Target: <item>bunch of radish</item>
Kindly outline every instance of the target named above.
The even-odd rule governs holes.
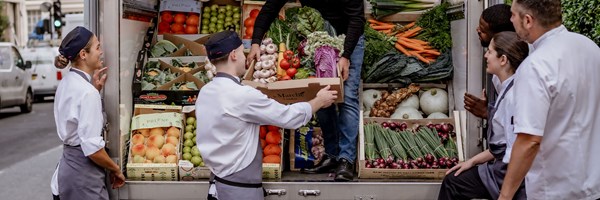
[[[365,165],[366,168],[389,169],[449,169],[453,167],[458,164],[458,158],[454,157],[452,158],[446,157],[436,158],[432,154],[428,153],[425,158],[421,158],[405,160],[400,159],[394,160],[393,156],[386,159],[380,158],[371,160],[366,162]]]
[[[272,38],[267,38],[262,41],[260,46],[261,54],[260,61],[255,62],[254,68],[253,81],[263,83],[271,83],[277,81],[277,57],[278,59],[277,50],[277,45],[273,43]]]

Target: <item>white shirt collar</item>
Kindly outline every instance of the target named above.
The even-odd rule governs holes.
[[[71,67],[72,70],[77,70],[75,71],[84,72],[82,73],[86,75],[84,76],[86,76],[88,80],[91,80],[91,76],[89,74],[82,70],[78,69],[74,67]]]
[[[565,27],[564,25],[561,25],[545,33],[532,44],[534,48],[535,49],[536,49],[548,39],[557,33],[561,32],[567,29]]]

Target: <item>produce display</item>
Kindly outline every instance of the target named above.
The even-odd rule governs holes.
[[[376,123],[369,123],[364,125],[365,143],[365,157],[367,161],[364,166],[368,168],[393,169],[448,169],[458,164],[457,150],[456,143],[452,138],[454,131],[453,125],[449,124],[429,124],[426,126],[419,126],[413,129],[409,128],[407,124],[395,122],[384,122],[380,124]]]
[[[164,34],[168,33],[179,34],[198,34],[198,28],[200,21],[200,17],[198,13],[190,12],[187,13],[183,12],[161,11],[160,16],[160,21],[158,25],[158,34]]]
[[[180,74],[176,72],[172,72],[168,68],[164,70],[160,68],[160,63],[157,61],[148,61],[144,67],[144,71],[142,77],[142,83],[141,81],[142,90],[154,90],[164,84],[175,79]]]
[[[438,88],[434,88],[423,91],[419,86],[414,85],[410,85],[406,88],[401,88],[392,92],[384,90],[368,89],[363,91],[362,95],[363,103],[363,107],[365,111],[365,117],[381,117],[395,119],[421,119],[424,117],[431,119],[441,119],[448,118],[447,113],[449,112],[448,107],[448,95],[445,90]]]
[[[261,126],[260,129],[260,137],[259,135],[261,147],[263,151],[263,163],[270,163],[281,164],[281,154],[282,150],[281,145],[281,141],[282,137],[280,128],[275,126],[267,125],[269,126]]]
[[[176,127],[155,127],[157,128],[145,129],[138,129],[133,131],[130,143],[131,143],[131,150],[130,154],[132,159],[130,162],[137,163],[177,163],[178,159],[176,152],[179,144],[180,130]]]
[[[412,95],[420,90],[420,86],[412,84],[406,88],[402,88],[389,94],[387,91],[382,92],[380,99],[376,101],[370,109],[370,116],[375,117],[382,117],[389,118],[395,111],[397,107],[403,100],[408,99]]]
[[[256,82],[267,83],[271,83],[277,81],[277,71],[276,73],[277,68],[278,48],[276,44],[274,44],[271,38],[266,38],[260,43],[261,56],[260,61],[255,62],[254,68],[253,81]]]
[[[223,5],[221,6],[214,4],[213,5],[204,7],[202,15],[202,21],[201,34],[210,34],[233,28],[236,32],[240,32],[241,14],[241,9],[239,6],[227,5]]]
[[[203,167],[204,163],[199,151],[196,145],[196,118],[194,117],[188,117],[186,120],[185,134],[183,135],[184,139],[182,151],[182,159],[185,160],[190,161],[194,166],[195,167],[199,167],[197,166]]]

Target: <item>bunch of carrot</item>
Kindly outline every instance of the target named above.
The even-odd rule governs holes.
[[[437,59],[440,54],[439,51],[430,46],[428,42],[414,38],[414,37],[418,35],[422,29],[421,27],[415,26],[415,22],[410,23],[404,26],[392,24],[375,20],[373,19],[369,19],[370,27],[375,30],[394,38],[394,47],[399,51],[403,53],[408,56],[413,56],[425,63],[429,64]]]

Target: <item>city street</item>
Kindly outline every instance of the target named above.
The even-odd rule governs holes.
[[[24,114],[20,113],[18,108],[9,108],[0,110],[0,126],[2,129],[0,132],[0,164],[0,195],[1,199],[21,200],[42,199],[51,199],[51,191],[49,186],[52,174],[62,152],[61,142],[56,133],[53,111],[53,100],[45,100],[47,101],[35,103],[31,113]]]

